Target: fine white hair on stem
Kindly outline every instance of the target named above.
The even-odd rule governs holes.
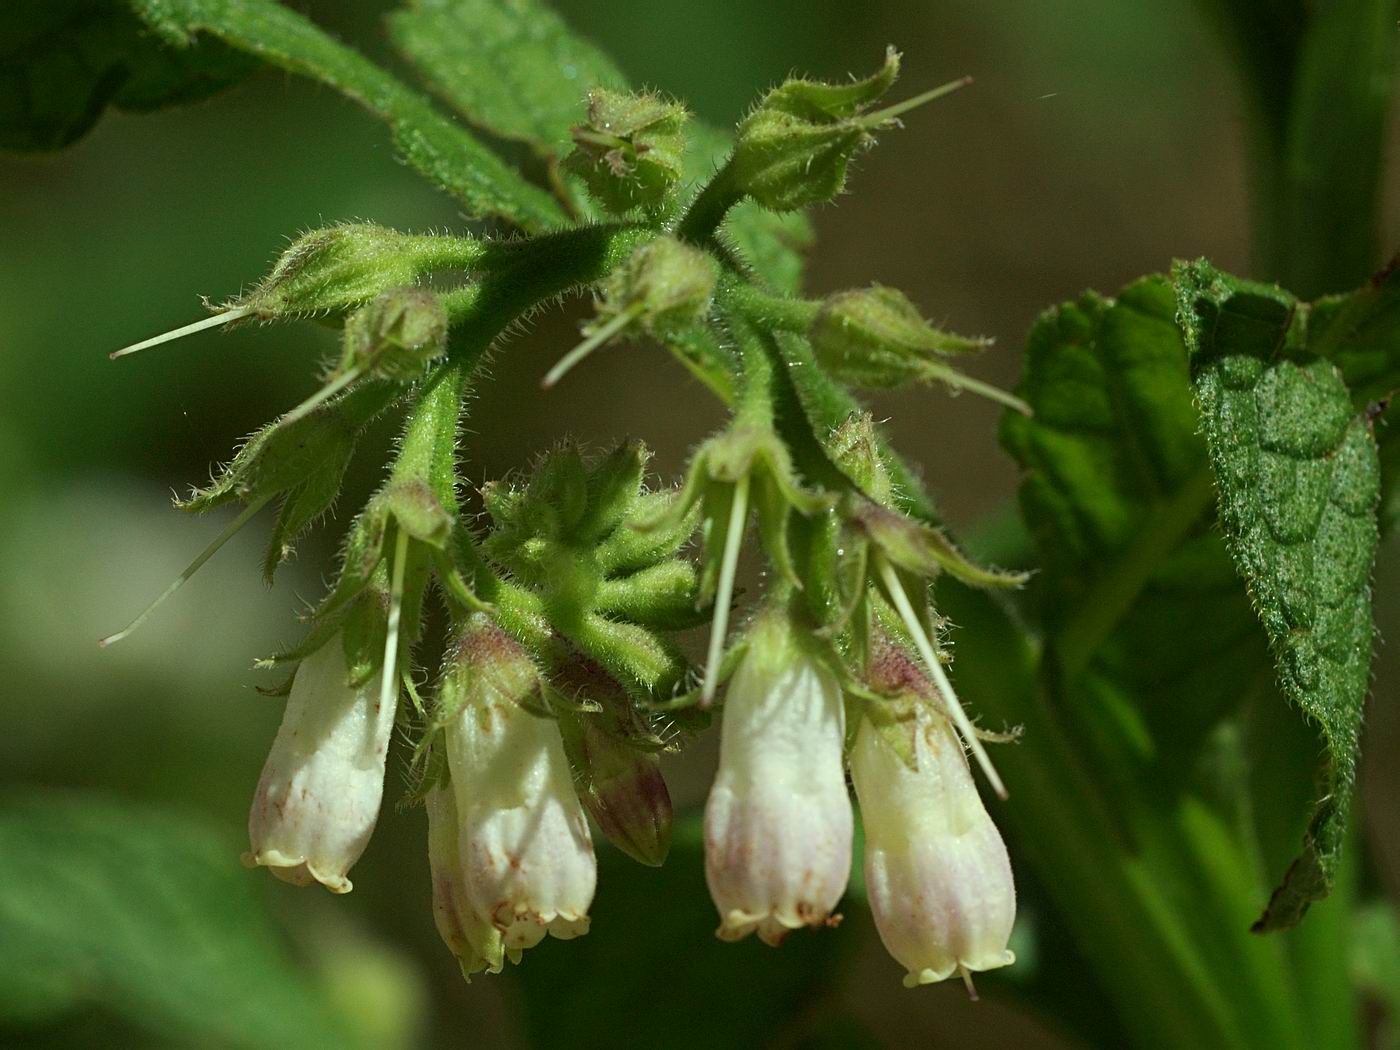
[[[964,710],[945,672],[920,619],[916,613],[893,566],[883,557],[879,557],[879,572],[897,611],[909,632],[919,653],[930,673],[954,724],[999,798],[1006,799],[1008,794],[970,720]]]
[[[747,501],[750,478],[745,472],[735,484],[718,583],[706,664],[701,694],[701,706],[708,706],[713,700],[717,689],[738,561],[747,515]]]
[[[109,358],[115,360],[156,345],[179,339],[197,332],[227,324],[246,316],[252,312],[252,308],[246,306],[231,309],[207,318],[202,319],[172,330],[122,348],[109,354]]]

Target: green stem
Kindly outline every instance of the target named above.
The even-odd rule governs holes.
[[[732,157],[701,191],[692,202],[676,227],[676,235],[681,239],[703,247],[708,246],[713,242],[715,234],[730,209],[740,202],[746,194],[736,186]]]
[[[808,300],[770,294],[746,283],[734,282],[731,293],[749,318],[762,327],[801,334],[805,334],[815,321],[824,304],[819,300]]]

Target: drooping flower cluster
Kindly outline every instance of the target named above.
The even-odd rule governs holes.
[[[345,892],[379,816],[393,738],[410,740],[408,800],[425,806],[433,918],[465,975],[497,972],[549,935],[564,940],[586,934],[598,877],[593,831],[642,864],[661,865],[670,849],[672,808],[660,761],[719,715],[720,763],[704,813],[704,868],[724,939],[780,943],[794,930],[835,924],[850,876],[856,832],[848,769],[864,824],[864,887],[881,939],[915,985],[1006,965],[1016,901],[1008,854],[973,784],[969,752],[999,795],[1006,792],[945,671],[929,584],[944,571],[973,587],[1015,586],[1021,578],[974,566],[939,529],[913,478],[842,383],[872,388],[935,380],[1025,406],[954,371],[944,359],[985,344],[936,331],[901,293],[877,287],[810,301],[773,290],[724,238],[726,215],[745,199],[778,213],[828,200],[844,187],[851,158],[915,102],[871,112],[899,72],[893,51],[875,77],[836,86],[793,78],[766,95],[740,126],[728,161],[695,191],[685,108],[655,96],[593,91],[570,158],[551,168],[564,205],[618,218],[520,238],[417,237],[363,224],[331,227],[300,238],[254,291],[175,335],[217,325],[315,316],[341,326],[344,349],[318,390],[249,439],[219,476],[180,505],[194,511],[241,503],[245,510],[191,571],[267,503],[279,507],[263,569],[269,577],[335,500],[361,434],[376,417],[406,403],[406,420],[383,484],[350,524],[335,580],[301,644],[270,662],[295,664],[284,717],[253,799],[247,860],[290,882]],[[733,410],[729,424],[697,447],[681,488],[648,487],[646,447],[630,440],[595,458],[566,442],[539,458],[530,472],[480,489],[484,517],[463,512],[461,421],[485,354],[538,306],[579,288],[594,291],[599,315],[544,381],[550,388],[597,346],[640,333],[662,344]],[[737,641],[728,629],[751,520],[772,575]],[[422,676],[430,592],[448,617],[440,673]],[[710,621],[705,659],[693,663],[684,631]]]
[[[794,929],[831,923],[851,871],[853,824],[845,777],[846,706],[839,677],[780,611],[768,610],[749,629],[746,654],[731,683],[725,707],[720,765],[705,814],[706,872],[720,916],[719,937],[732,941],[755,931],[764,942],[777,946]],[[865,831],[865,884],[877,928],[891,955],[908,969],[908,986],[1005,966],[1015,959],[1007,947],[1015,911],[1015,893],[1006,849],[975,788],[961,742],[940,707],[942,699],[900,644],[881,638],[867,678],[871,687],[891,690],[868,715],[863,700],[856,703],[849,761]]]

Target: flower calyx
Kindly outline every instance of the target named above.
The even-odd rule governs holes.
[[[894,125],[899,114],[960,87],[969,81],[958,81],[873,114],[867,110],[889,91],[899,73],[899,53],[890,47],[880,70],[866,79],[836,85],[793,77],[768,93],[739,125],[735,147],[725,176],[739,193],[748,195],[771,211],[783,212],[833,200],[844,188],[852,156],[874,143],[874,132]]]
[[[440,298],[426,290],[405,285],[382,292],[347,318],[343,338],[343,355],[338,371],[372,375],[395,382],[406,383],[422,377],[428,366],[446,351],[449,316]]]
[[[610,213],[620,216],[638,207],[652,214],[665,209],[682,177],[686,142],[685,127],[690,115],[683,105],[649,92],[621,92],[598,87],[588,94],[587,119],[571,130],[576,149],[565,159],[564,168],[582,178],[592,198]]]
[[[713,605],[710,648],[699,700],[708,707],[718,686],[739,555],[751,507],[757,511],[760,536],[770,563],[777,569],[785,585],[799,590],[803,583],[794,561],[787,530],[792,513],[812,515],[831,508],[831,500],[823,493],[810,491],[801,484],[787,447],[770,426],[740,413],[729,427],[702,443],[692,457],[687,479],[678,499],[662,514],[640,526],[646,530],[664,530],[698,509],[703,546],[697,600],[700,606]]]
[[[670,236],[660,236],[641,245],[604,280],[597,303],[597,315],[584,329],[585,339],[560,359],[541,382],[546,389],[552,386],[596,348],[626,332],[638,330],[664,341],[704,318],[709,312],[717,281],[718,263],[706,252]]]
[[[474,268],[487,252],[488,244],[471,238],[410,234],[372,224],[341,224],[313,231],[297,239],[281,256],[272,270],[251,292],[224,305],[222,309],[265,320],[332,315],[339,316],[366,303],[389,289],[415,285],[420,278],[436,270]]]

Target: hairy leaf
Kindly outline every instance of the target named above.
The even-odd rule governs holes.
[[[1319,728],[1325,747],[1320,775],[1322,791],[1305,836],[1304,846],[1256,927],[1264,931],[1298,923],[1310,904],[1328,893],[1345,833],[1374,634],[1369,583],[1378,539],[1379,460],[1367,413],[1358,413],[1337,365],[1308,351],[1307,311],[1277,288],[1232,280],[1203,263],[1178,266],[1175,279],[1227,542],[1268,634],[1284,694]]]
[[[109,104],[123,110],[140,111],[197,101],[242,78],[259,64],[255,60],[215,40],[180,52],[168,48],[152,37],[124,0],[14,0],[0,7],[0,148],[30,151],[59,149],[88,132]]]
[[[526,142],[543,155],[561,157],[571,149],[570,129],[582,120],[587,92],[595,87],[624,89],[626,80],[608,56],[572,32],[559,16],[537,0],[412,0],[406,8],[390,15],[390,32],[397,49],[413,60],[431,87],[471,121],[502,136]]]
[[[1019,393],[1034,407],[1034,417],[1006,413],[1002,441],[1024,469],[1020,503],[1038,551],[1041,569],[1032,586],[1062,690],[1081,731],[1119,776],[1137,776],[1144,767],[1162,766],[1171,779],[1180,779],[1178,756],[1192,754],[1205,731],[1238,702],[1267,663],[1263,641],[1210,514],[1212,489],[1189,382],[1187,355],[1174,320],[1176,306],[1169,282],[1153,276],[1126,287],[1114,301],[1092,293],[1044,313],[1030,334]]]
[[[1308,350],[1333,361],[1340,368],[1352,395],[1354,408],[1375,417],[1374,431],[1382,462],[1382,495],[1380,515],[1382,532],[1387,533],[1400,521],[1400,409],[1394,396],[1400,389],[1400,258],[1360,288],[1346,294],[1327,297],[1311,304],[1308,326]]]
[[[206,32],[275,66],[310,77],[355,100],[389,125],[396,148],[413,167],[461,199],[475,217],[497,216],[531,231],[560,223],[564,215],[549,194],[526,181],[462,127],[437,112],[427,100],[354,51],[338,43],[304,17],[272,0],[132,0],[139,14],[174,47],[188,46],[197,34]]]
[[[82,1006],[100,1006],[148,1030],[190,1045],[266,1048],[286,1046],[347,1047],[356,1045],[294,965],[226,843],[196,823],[166,811],[87,796],[10,794],[0,801],[0,1021],[31,1022]]]

